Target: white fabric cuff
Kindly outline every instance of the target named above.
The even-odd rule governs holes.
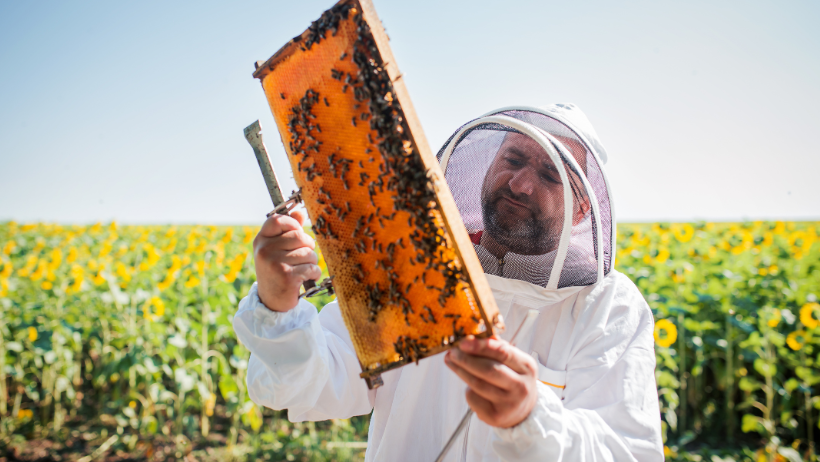
[[[306,325],[318,314],[316,308],[309,302],[303,299],[299,299],[299,304],[293,309],[286,312],[279,312],[271,310],[262,303],[258,295],[257,284],[254,282],[247,296],[241,301],[240,306],[235,316],[252,321],[247,325],[253,336],[264,338],[275,338],[287,332]]]
[[[276,312],[267,308],[259,299],[255,283],[247,295],[241,302],[233,321],[234,330],[239,341],[251,352],[246,379],[249,397],[256,403],[275,409],[288,409],[292,412],[313,408],[329,375],[328,362],[328,349],[316,308],[308,302],[301,300],[295,308],[286,312]]]
[[[518,425],[508,428],[494,428],[495,432],[503,441],[511,443],[524,439],[541,438],[545,438],[547,431],[544,425],[545,420],[549,418],[552,412],[550,408],[558,407],[562,406],[560,399],[550,390],[548,386],[537,381],[538,397],[536,404],[528,417]]]
[[[560,398],[543,383],[537,382],[538,398],[536,403],[529,416],[522,423],[510,428],[494,428],[495,437],[493,443],[494,451],[504,460],[552,460],[552,457],[560,456],[561,444],[549,444],[549,441],[559,439],[563,429],[563,423],[561,417],[563,406]],[[548,455],[547,459],[541,458]]]

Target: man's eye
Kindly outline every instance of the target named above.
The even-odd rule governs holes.
[[[553,171],[548,173],[543,172],[540,174],[541,180],[556,184],[560,184],[561,183],[560,178],[557,177],[557,173],[553,175]]]
[[[511,165],[515,167],[522,167],[524,164],[525,163],[521,161],[516,159],[511,158],[507,158],[506,161]]]

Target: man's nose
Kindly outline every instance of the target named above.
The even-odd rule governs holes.
[[[534,189],[534,183],[533,172],[527,168],[522,168],[515,173],[509,182],[509,186],[512,192],[517,195],[519,194],[523,194],[528,196],[532,194]]]

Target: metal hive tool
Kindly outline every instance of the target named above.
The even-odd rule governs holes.
[[[502,326],[493,297],[440,168],[428,146],[389,47],[387,37],[370,1],[343,0],[322,14],[303,34],[294,38],[265,62],[257,62],[256,78],[260,79],[285,147],[298,186],[333,281],[339,304],[369,388],[381,385],[380,373],[444,351],[469,334],[485,338]]]

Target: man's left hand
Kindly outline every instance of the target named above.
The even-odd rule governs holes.
[[[537,366],[533,358],[507,342],[496,338],[476,339],[470,336],[459,343],[458,348],[452,349],[445,354],[445,363],[469,386],[466,395],[468,404],[482,421],[494,427],[507,428],[517,425],[528,417],[537,400]]]

